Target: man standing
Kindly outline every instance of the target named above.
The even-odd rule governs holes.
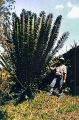
[[[51,88],[50,91],[49,95],[52,95],[54,87],[55,87],[57,81],[59,81],[59,97],[60,99],[63,95],[62,89],[63,83],[67,82],[66,81],[67,73],[67,69],[65,65],[64,64],[65,61],[63,57],[59,58],[59,65],[55,66],[56,67],[52,67],[50,66],[51,71],[52,70],[55,70],[55,76],[53,80],[50,85]]]

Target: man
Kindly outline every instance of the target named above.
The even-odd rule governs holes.
[[[63,83],[67,82],[66,81],[67,73],[67,69],[65,65],[64,64],[65,61],[63,57],[59,58],[59,65],[55,66],[56,67],[52,67],[50,66],[51,71],[52,70],[55,70],[55,76],[53,80],[50,85],[51,88],[50,91],[49,95],[52,95],[54,87],[55,87],[57,80],[59,81],[59,98],[61,98],[63,94],[62,89]]]

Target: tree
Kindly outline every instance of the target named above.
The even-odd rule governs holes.
[[[14,0],[0,0],[0,43],[3,45],[5,45],[5,39],[6,41],[9,37],[11,32],[11,24],[10,20],[11,16],[11,11],[13,8],[13,6]],[[4,47],[4,49],[5,49],[5,48]]]
[[[61,48],[68,37],[69,36],[69,32],[67,32],[63,33],[62,37],[59,39],[57,44],[55,48],[54,46],[57,40],[58,35],[62,17],[61,15],[58,16],[54,23],[53,27],[51,29],[52,23],[53,14],[49,14],[46,18],[45,12],[43,10],[40,14],[38,18],[35,13],[30,12],[32,11],[27,11],[27,12],[23,9],[21,14],[20,15],[20,19],[14,12],[13,14],[12,23],[13,21],[13,26],[12,39],[7,40],[6,43],[8,47],[7,48],[7,57],[5,60],[5,56],[1,56],[3,62],[0,63],[9,71],[9,72],[13,77],[17,81],[15,82],[19,84],[20,88],[22,88],[25,90],[30,89],[32,92],[37,89],[39,85],[46,69],[46,67],[49,63],[51,59],[60,48]],[[7,63],[6,61],[7,59]],[[50,53],[52,54],[49,54]]]

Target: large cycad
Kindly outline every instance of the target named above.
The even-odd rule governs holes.
[[[4,55],[2,56],[1,57],[3,61],[1,63],[10,73],[16,80],[22,88],[26,90],[28,88],[29,88],[33,91],[34,88],[38,88],[38,86],[41,80],[41,75],[43,75],[45,71],[46,66],[48,65],[50,61],[59,49],[62,48],[62,47],[64,43],[67,39],[69,35],[69,32],[65,32],[58,41],[57,45],[54,48],[54,46],[57,41],[57,39],[61,22],[62,17],[60,14],[57,18],[54,23],[53,28],[52,25],[52,20],[53,16],[54,15],[50,14],[46,17],[45,12],[41,12],[38,18],[35,13],[31,13],[33,12],[23,10],[21,14],[20,13],[20,18],[14,13],[13,12],[13,17],[12,22],[13,20],[13,26],[12,39],[7,40],[7,49],[6,60]],[[7,60],[7,62],[5,61]],[[9,65],[8,63],[9,61]],[[52,54],[49,54],[50,53]]]

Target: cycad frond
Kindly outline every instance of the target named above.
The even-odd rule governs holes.
[[[53,26],[53,28],[50,35],[50,39],[48,43],[47,49],[48,53],[50,51],[52,47],[54,47],[56,40],[58,36],[60,26],[62,17],[61,15],[59,16],[58,16]]]
[[[9,61],[6,61],[9,59],[5,57],[7,56],[1,55],[0,56],[0,60],[1,58],[0,63],[9,73],[11,70],[11,66],[9,65]]]
[[[61,49],[69,36],[69,32],[64,32],[63,34],[58,41],[56,47],[54,49],[52,48],[49,53],[47,57],[47,59],[46,63],[48,64],[49,63],[52,58],[53,60],[54,55]],[[51,53],[50,54],[50,52],[51,52]]]
[[[63,46],[65,42],[69,36],[69,32],[67,32],[63,33],[63,34],[60,38],[56,46],[52,52],[52,56],[53,56],[57,53],[55,52],[58,52],[60,48],[61,49]]]
[[[37,27],[36,32],[35,45],[34,49],[37,50],[38,47],[40,46],[41,42],[40,38],[42,33],[42,30],[44,26],[45,14],[44,12],[41,12],[37,22],[37,26],[36,29]]]

